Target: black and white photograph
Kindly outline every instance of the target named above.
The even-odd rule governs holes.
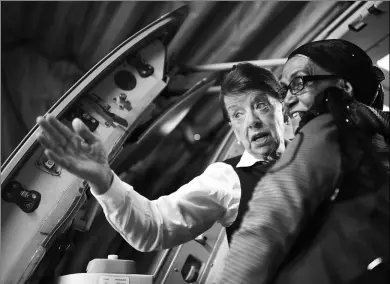
[[[389,94],[389,1],[323,1],[1,1],[1,187],[0,284],[384,284],[390,283]]]

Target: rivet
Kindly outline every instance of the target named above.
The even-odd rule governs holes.
[[[213,263],[210,263],[210,267],[213,267]]]
[[[377,258],[370,263],[367,267],[368,270],[372,270],[373,269],[377,266],[383,262],[381,261],[383,261],[381,257],[379,257]]]
[[[178,268],[174,268],[174,271],[177,272],[179,271]]]

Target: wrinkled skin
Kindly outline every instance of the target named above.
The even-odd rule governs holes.
[[[237,138],[241,143],[247,152],[259,159],[276,159],[284,150],[284,126],[282,109],[282,105],[279,101],[263,91],[253,91],[237,96],[224,96],[225,105],[230,119],[230,124]],[[261,135],[262,138],[255,140],[256,135]]]
[[[72,125],[74,132],[72,131],[54,117],[49,115],[45,118],[41,117],[37,117],[37,122],[43,132],[37,133],[37,139],[45,149],[45,154],[61,167],[82,179],[86,180],[92,184],[99,194],[103,193],[108,190],[112,175],[108,162],[108,155],[104,148],[102,141],[90,131],[80,119],[73,120]]]

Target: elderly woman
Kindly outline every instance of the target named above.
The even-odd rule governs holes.
[[[380,85],[385,76],[372,62],[366,53],[354,44],[343,40],[324,40],[303,45],[292,53],[284,67],[281,82],[285,91],[285,106],[289,116],[301,119],[296,135],[280,159],[257,185],[240,228],[232,237],[231,247],[220,283],[302,283],[342,283],[388,283],[387,261],[389,254],[389,207],[388,114],[374,108],[383,109],[383,92]]]
[[[279,91],[281,87],[276,77],[266,69],[246,63],[242,63],[233,68],[224,78],[220,98],[223,112],[238,139],[245,149],[242,156],[209,165],[203,173],[171,194],[152,200],[147,199],[136,191],[131,185],[124,182],[110,169],[107,156],[100,138],[92,133],[78,118],[73,121],[74,133],[54,117],[41,118],[37,120],[43,131],[37,136],[48,156],[59,165],[73,174],[88,181],[91,187],[91,192],[99,202],[109,223],[134,248],[141,251],[152,251],[173,247],[193,239],[210,228],[214,223],[218,222],[227,228],[228,238],[239,226],[255,186],[269,168],[285,149],[283,127],[284,119]]]

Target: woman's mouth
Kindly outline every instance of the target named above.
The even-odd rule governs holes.
[[[303,111],[293,111],[295,112],[290,112],[290,118],[294,119],[301,118],[304,113]]]
[[[296,112],[292,114],[291,117],[291,118],[295,119],[300,117],[300,113],[298,112]]]
[[[256,134],[252,137],[251,142],[258,146],[263,144],[268,140],[269,134],[265,133],[259,133],[257,134]]]

